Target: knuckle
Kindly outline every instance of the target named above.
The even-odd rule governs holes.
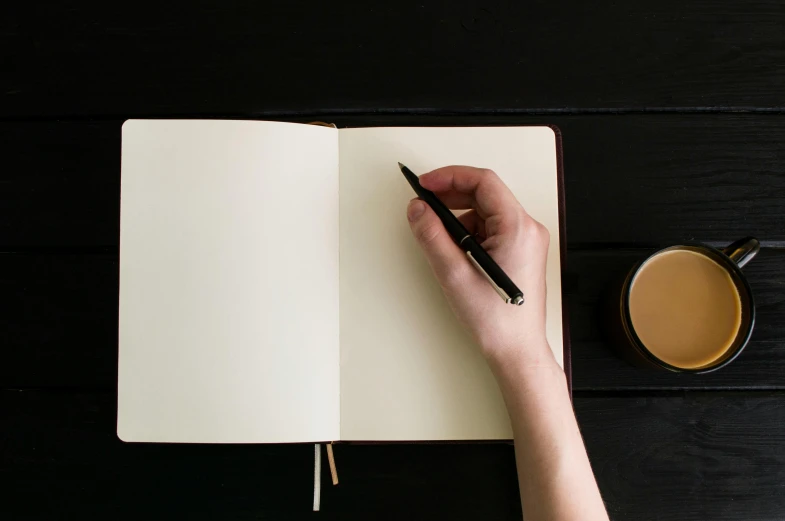
[[[544,244],[548,244],[550,240],[550,234],[546,227],[537,221],[533,221],[535,226],[532,226],[533,232],[533,236],[539,243]]]
[[[498,175],[494,170],[487,168],[480,168],[480,174],[484,182],[489,183],[487,182],[494,183],[501,181]]]
[[[546,240],[550,240],[550,233],[548,229],[542,224],[538,222],[537,221],[537,226],[536,226],[538,234],[538,236]]]
[[[518,208],[516,211],[511,214],[512,217],[509,221],[512,228],[513,229],[525,236],[527,236],[529,231],[528,229],[529,227],[528,216],[522,208]]]
[[[440,232],[439,226],[435,223],[429,223],[419,227],[416,231],[416,237],[422,244],[426,245],[432,242],[439,236]]]
[[[545,247],[549,246],[550,242],[550,232],[545,227],[541,225],[541,226],[543,230],[541,238],[542,243]]]
[[[523,208],[522,206],[517,206],[515,211],[516,223],[520,226],[525,227],[529,227],[529,221],[533,221],[532,220]]]
[[[539,242],[549,242],[550,238],[550,234],[547,228],[543,224],[528,216],[526,216],[523,227],[526,237]]]

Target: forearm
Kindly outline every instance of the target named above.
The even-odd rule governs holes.
[[[433,192],[450,208],[468,210],[459,217],[468,234],[479,237],[483,247],[513,281],[526,290],[526,304],[523,309],[502,304],[481,275],[466,262],[465,252],[457,246],[435,212],[422,201],[413,199],[406,210],[410,226],[457,317],[472,333],[495,373],[505,399],[512,422],[524,516],[527,521],[558,520],[607,520],[571,406],[564,376],[545,341],[546,274],[549,233],[546,227],[528,214],[497,175],[491,170],[452,165],[423,175],[419,179],[420,187]]]
[[[541,357],[524,359],[519,355],[509,356],[491,363],[504,397],[512,423],[521,498],[525,521],[562,520],[608,520],[607,515],[596,484],[570,402],[564,373],[550,354],[550,349],[546,349]]]

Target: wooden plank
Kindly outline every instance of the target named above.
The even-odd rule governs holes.
[[[781,519],[785,508],[785,434],[782,429],[785,419],[785,403],[782,393],[738,394],[701,393],[663,397],[637,397],[577,398],[575,402],[577,415],[597,479],[611,519],[650,520],[766,520]]]
[[[309,445],[166,445],[124,444],[115,437],[115,398],[113,394],[57,393],[38,391],[0,391],[0,409],[5,419],[0,455],[0,473],[6,486],[0,514],[7,519],[139,519],[155,512],[157,516],[197,519],[309,518],[313,453]],[[576,397],[575,406],[589,455],[611,517],[615,520],[778,520],[785,509],[785,401],[782,393],[696,393],[683,396],[637,397]],[[458,519],[521,519],[512,446],[501,444],[387,444],[381,445],[338,445],[335,450],[342,481],[338,487],[323,486],[321,518],[334,519],[397,519],[417,512],[423,517]],[[324,468],[323,484],[330,482]]]
[[[645,0],[634,2],[521,2],[464,0],[427,5],[415,0],[398,0],[394,8],[355,2],[337,4],[303,0],[272,4],[253,2],[229,9],[216,2],[169,2],[158,5],[155,11],[116,10],[113,6],[75,3],[20,6],[0,21],[0,59],[7,72],[0,77],[0,114],[13,117],[87,115],[251,115],[266,111],[417,109],[486,110],[502,108],[512,109],[720,107],[782,107],[785,12],[776,0],[757,0],[741,3],[728,0]]]
[[[120,160],[121,122],[105,123],[10,123],[0,124],[0,156],[7,158],[0,179],[0,236],[0,250],[18,247],[70,247],[108,245],[116,251],[119,242]]]
[[[0,258],[0,315],[0,352],[4,360],[0,367],[0,388],[57,387],[112,390],[116,387],[118,276],[117,257],[112,255],[2,254]],[[780,319],[785,313],[785,297],[781,291],[785,280],[785,249],[765,249],[745,269],[756,298],[758,317],[755,331],[747,350],[729,367],[707,375],[677,375],[633,368],[617,358],[607,343],[600,324],[599,306],[603,293],[617,274],[625,272],[650,250],[625,250],[569,251],[565,284],[573,344],[573,377],[575,390],[652,389],[785,389],[785,323]]]
[[[60,387],[116,390],[117,372],[118,290],[118,261],[116,255],[28,255],[0,254],[0,335],[0,387]]]
[[[379,116],[328,118],[342,126],[385,125],[464,125],[559,124],[564,136],[568,238],[570,246],[623,245],[662,245],[687,240],[727,243],[753,233],[769,244],[785,244],[785,152],[785,116],[714,116],[633,115],[625,116],[536,117],[385,117]],[[97,123],[0,123],[0,151],[6,166],[0,178],[0,249],[102,246],[117,247],[119,225],[120,121]]]

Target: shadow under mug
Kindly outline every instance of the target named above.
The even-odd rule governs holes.
[[[699,244],[676,245],[657,251],[633,267],[625,277],[611,289],[607,302],[606,316],[608,320],[607,327],[619,356],[635,366],[674,372],[699,374],[714,371],[729,364],[740,354],[747,344],[752,333],[755,320],[755,307],[751,290],[741,268],[749,262],[760,250],[759,240],[748,236],[722,249]],[[697,368],[682,368],[664,362],[647,349],[636,333],[631,320],[629,306],[631,285],[636,276],[649,260],[663,253],[677,250],[690,251],[706,256],[720,265],[729,275],[738,293],[741,303],[741,324],[731,345],[721,356],[705,365]]]

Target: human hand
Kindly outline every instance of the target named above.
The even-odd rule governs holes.
[[[546,283],[545,279],[549,234],[543,225],[529,216],[504,183],[493,171],[465,166],[447,166],[422,175],[419,179],[422,186],[432,191],[451,209],[469,209],[458,218],[471,234],[476,234],[482,246],[524,293],[525,302],[521,307],[505,303],[481,274],[472,266],[463,250],[454,242],[433,210],[421,200],[415,199],[408,204],[407,215],[412,230],[457,317],[467,326],[489,361],[499,363],[522,358],[537,365],[554,361],[545,336]]]

